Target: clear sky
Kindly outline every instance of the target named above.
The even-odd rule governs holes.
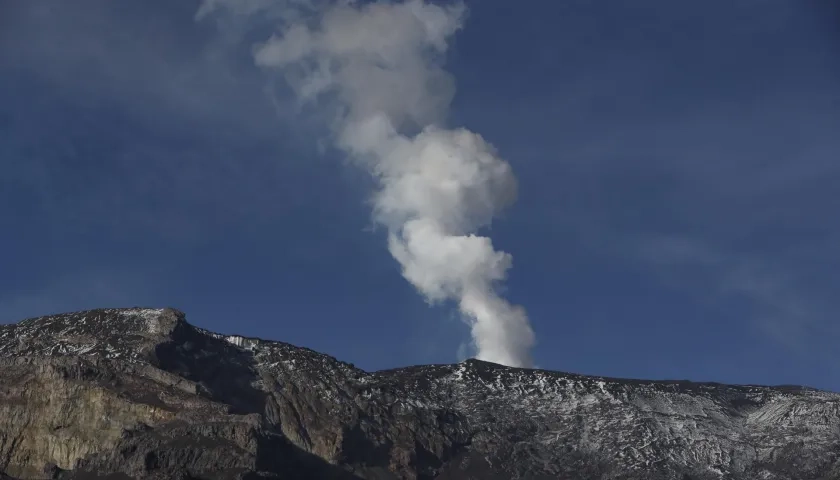
[[[808,385],[840,391],[840,219],[840,8],[831,0],[472,1],[462,28],[450,42],[445,64],[457,87],[446,125],[479,132],[509,162],[519,183],[517,201],[481,232],[514,258],[501,294],[527,309],[537,340],[532,357],[541,368],[615,376]],[[172,306],[185,311],[192,323],[213,330],[280,340],[316,349],[371,370],[412,364],[453,362],[470,334],[451,303],[431,307],[402,274],[387,248],[386,233],[371,220],[372,179],[335,148],[325,148],[326,127],[321,108],[301,107],[275,76],[254,65],[253,44],[266,40],[272,29],[241,16],[196,20],[199,1],[0,0],[0,322],[50,313],[107,306]]]

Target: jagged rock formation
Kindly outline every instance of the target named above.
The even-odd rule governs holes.
[[[45,317],[0,327],[0,478],[123,479],[538,479],[840,479],[840,395],[799,387],[765,387],[610,379],[536,370],[515,369],[473,360],[454,365],[424,366],[369,373],[317,352],[283,343],[215,334],[187,324],[182,313],[169,309],[98,310]]]

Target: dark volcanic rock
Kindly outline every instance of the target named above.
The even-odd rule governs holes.
[[[0,327],[0,478],[47,479],[500,479],[789,479],[840,479],[840,395],[799,387],[767,387],[610,379],[536,370],[515,369],[473,360],[453,365],[423,366],[369,373],[320,353],[282,343],[214,334],[187,324],[182,313],[168,309],[125,309],[81,312],[33,319]]]

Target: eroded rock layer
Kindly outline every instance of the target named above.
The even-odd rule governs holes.
[[[170,309],[108,309],[49,316],[0,327],[0,478],[219,479],[643,479],[840,479],[840,395],[799,387],[768,387],[611,379],[537,370],[515,369],[472,360],[452,365],[423,366],[369,373],[325,355],[284,343],[215,334],[186,323],[183,313]]]

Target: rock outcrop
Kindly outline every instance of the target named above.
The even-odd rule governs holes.
[[[516,369],[473,360],[451,365],[422,366],[368,373],[326,355],[284,343],[217,334],[189,325],[181,312],[169,309],[108,309],[49,316],[0,327],[0,479],[142,479],[560,479],[840,479],[840,395],[801,387],[767,387],[613,379],[537,370]]]

